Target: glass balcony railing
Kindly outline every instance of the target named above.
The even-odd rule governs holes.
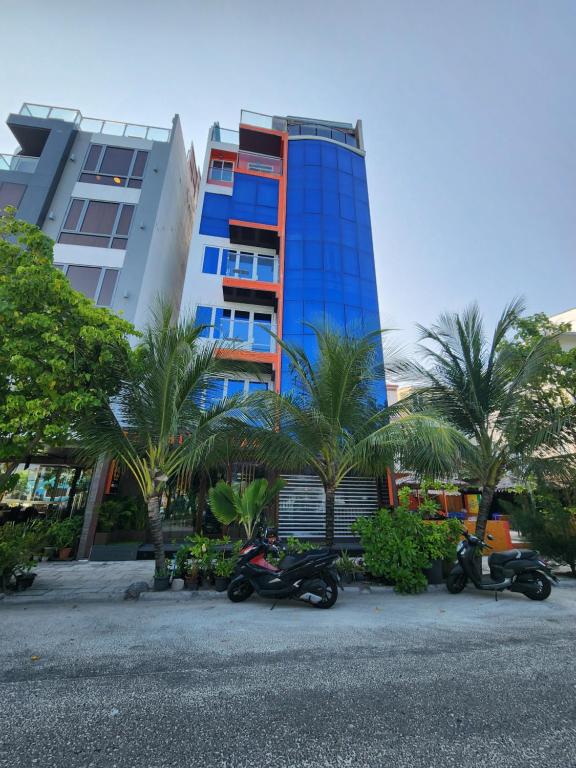
[[[287,123],[285,118],[267,115],[246,110],[241,110],[241,124],[273,130],[285,131]]]
[[[261,282],[277,282],[278,278],[278,260],[273,257],[240,253],[235,259],[231,259],[231,255],[229,251],[228,260],[226,266],[225,275],[233,278]]]
[[[267,353],[275,351],[275,339],[270,335],[269,331],[277,332],[273,323],[260,324],[257,320],[246,320],[222,318],[219,324],[214,327],[214,338],[219,340],[224,345],[232,348],[256,352],[263,352]]]
[[[158,127],[85,117],[77,110],[28,103],[24,103],[19,114],[48,119],[57,119],[73,123],[80,130],[93,133],[101,133],[109,135],[146,139],[152,141],[169,142],[172,130]]]
[[[27,173],[34,173],[37,167],[39,158],[30,156],[18,155],[0,154],[0,171],[15,171]]]
[[[211,139],[213,142],[232,144],[236,146],[239,145],[239,132],[237,131],[220,127],[217,123],[212,126]]]
[[[238,170],[250,170],[273,174],[281,175],[283,171],[282,166],[282,158],[241,150],[238,154],[237,163]]]

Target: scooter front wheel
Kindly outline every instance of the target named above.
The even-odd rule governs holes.
[[[231,582],[227,590],[227,595],[230,601],[237,603],[242,602],[249,598],[253,594],[254,589],[250,582],[244,578],[237,578]]]
[[[463,591],[467,583],[467,576],[463,573],[452,573],[447,577],[446,586],[448,591],[453,594],[457,594]]]

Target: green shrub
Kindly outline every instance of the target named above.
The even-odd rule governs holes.
[[[12,576],[17,573],[29,570],[33,564],[33,557],[45,543],[45,527],[40,522],[24,523],[19,524],[10,522],[0,526],[0,589],[4,590]]]
[[[532,546],[546,556],[569,565],[571,569],[572,575],[576,576],[576,507],[564,507],[560,501],[551,494],[544,493],[536,496],[535,502],[531,501],[526,495],[518,497],[518,502],[513,505],[504,503],[505,507],[510,510],[513,524],[527,539]]]
[[[57,549],[74,548],[81,531],[83,522],[82,516],[77,515],[58,521],[52,522],[48,528],[47,533],[47,537],[52,546],[56,547]]]
[[[109,499],[101,504],[98,511],[98,531],[103,532],[109,532],[113,530],[142,530],[146,528],[147,522],[147,512],[141,499],[133,497],[120,497],[116,499]]]
[[[365,551],[364,560],[367,570],[374,575],[384,577],[393,582],[397,591],[404,593],[416,593],[426,589],[427,583],[423,570],[429,567],[434,559],[444,559],[453,555],[460,531],[460,523],[454,519],[438,522],[425,522],[418,512],[410,511],[405,503],[392,512],[384,508],[370,518],[360,518],[352,525],[352,530],[359,534]]]
[[[286,552],[289,554],[301,554],[311,550],[315,549],[315,545],[311,542],[304,541],[297,538],[298,537],[290,536],[286,540]]]

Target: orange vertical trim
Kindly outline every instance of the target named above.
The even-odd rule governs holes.
[[[106,478],[104,493],[106,495],[110,493],[112,483],[114,475],[116,468],[116,460],[111,460],[108,468],[108,472]]]
[[[288,152],[288,133],[283,131],[282,136],[283,145],[282,149],[283,171],[283,175],[279,182],[278,222],[279,234],[279,252],[278,279],[280,288],[278,297],[277,318],[277,335],[283,339],[283,317],[284,283],[285,243],[286,209],[287,185],[287,174],[288,168],[287,164]],[[281,372],[282,360],[281,350],[279,347],[276,352],[277,358],[276,367],[275,390],[280,392],[282,370]]]
[[[387,480],[387,484],[390,504],[392,506],[396,506],[396,497],[394,492],[393,477],[392,473],[388,467],[386,471]]]

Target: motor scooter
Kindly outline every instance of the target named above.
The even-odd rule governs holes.
[[[330,608],[335,604],[338,596],[339,576],[335,566],[338,554],[328,549],[313,550],[300,554],[287,554],[282,558],[279,567],[267,561],[266,554],[278,555],[280,551],[280,542],[275,532],[266,530],[264,534],[259,533],[245,544],[241,550],[234,574],[227,591],[228,597],[232,602],[243,602],[256,591],[259,596],[276,599],[285,598],[295,598],[309,603],[318,608]]]
[[[457,546],[457,560],[448,577],[446,584],[448,591],[454,594],[460,593],[470,579],[476,589],[497,592],[507,590],[521,593],[533,600],[542,601],[549,597],[552,585],[557,584],[558,580],[536,550],[521,550],[517,549],[492,553],[488,559],[490,575],[481,575],[481,570],[478,566],[482,549],[493,549],[490,545],[467,531],[462,531],[463,540]],[[492,536],[488,534],[487,539],[492,540]]]

